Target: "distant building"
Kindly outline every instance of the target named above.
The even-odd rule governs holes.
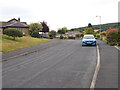
[[[68,36],[72,36],[75,37],[76,35],[77,34],[81,32],[77,31],[70,31],[72,32],[67,32],[66,34],[67,38]]]
[[[2,34],[4,30],[4,29],[9,28],[15,28],[21,31],[23,34],[28,35],[29,35],[29,28],[26,22],[20,22],[20,18],[18,18],[18,20],[14,18],[6,22],[0,22],[0,34]]]

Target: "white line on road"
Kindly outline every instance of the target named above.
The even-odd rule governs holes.
[[[100,55],[99,46],[97,44],[97,63],[93,77],[90,88],[92,90],[94,90],[97,78],[98,73],[100,68]]]

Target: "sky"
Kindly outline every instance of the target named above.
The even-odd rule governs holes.
[[[23,22],[27,22],[28,24],[33,23],[38,23],[43,21],[47,22],[48,27],[49,25],[50,30],[56,30],[56,31],[60,28],[65,27],[69,28],[68,29],[81,27],[86,26],[90,23],[93,25],[95,25],[100,24],[100,18],[95,16],[101,16],[101,22],[102,24],[107,23],[119,22],[118,21],[118,4],[119,0],[0,0],[0,21],[7,21],[13,18],[17,18],[16,19],[20,17],[21,21]]]

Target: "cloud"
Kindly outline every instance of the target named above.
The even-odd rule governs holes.
[[[14,16],[12,17],[17,16],[19,17],[23,16],[27,16],[27,17],[31,16],[31,14],[29,10],[25,8],[17,7],[9,6],[11,7],[3,7],[1,11],[2,14],[1,15],[5,17],[9,17],[7,16],[11,17]]]
[[[12,18],[16,18],[20,17],[21,19],[22,20],[28,22],[28,23],[33,22],[38,22],[45,20],[51,28],[51,29],[55,29],[60,28],[65,26],[69,28],[71,28],[85,26],[89,23],[95,24],[99,24],[99,19],[94,16],[99,15],[103,16],[102,17],[102,23],[106,23],[117,22],[117,15],[118,9],[117,11],[118,0],[114,1],[116,0],[1,0],[0,11],[2,11],[0,15],[0,19],[5,20],[3,21],[8,20]]]

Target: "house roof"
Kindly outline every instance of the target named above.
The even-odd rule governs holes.
[[[23,28],[23,27],[27,28],[28,26],[26,22],[21,22],[15,19],[15,18],[11,20],[10,20],[7,22],[0,22],[0,26],[1,28],[10,27],[18,27]],[[16,21],[13,21],[14,20]]]
[[[16,22],[6,25],[8,27],[27,27],[29,26],[25,24],[20,22]]]
[[[14,18],[8,21],[9,22],[14,21],[18,21],[18,20]]]

